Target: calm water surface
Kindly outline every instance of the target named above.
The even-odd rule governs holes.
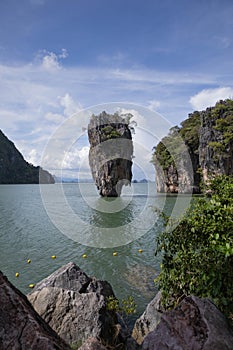
[[[0,268],[12,283],[25,294],[29,292],[28,284],[38,282],[66,263],[73,261],[89,275],[102,279],[109,280],[118,298],[123,298],[131,295],[135,298],[137,305],[137,316],[143,311],[147,303],[152,299],[156,292],[153,281],[159,272],[160,258],[154,256],[156,235],[162,230],[161,224],[149,225],[150,229],[140,237],[129,243],[121,246],[108,248],[100,248],[91,234],[89,243],[85,238],[89,233],[82,226],[68,220],[64,216],[64,207],[59,204],[58,185],[44,185],[43,192],[46,188],[46,195],[52,200],[54,215],[65,222],[67,230],[76,234],[78,238],[84,236],[85,245],[66,236],[55,226],[48,215],[41,198],[41,193],[39,185],[0,185]],[[147,215],[147,209],[154,210],[154,206],[162,208],[165,206],[165,211],[171,212],[177,197],[156,196],[155,183],[150,184],[133,184],[133,192],[124,192],[120,200],[119,210],[115,212],[108,211],[104,212],[101,208],[105,205],[111,209],[112,202],[101,202],[92,184],[86,184],[81,187],[77,184],[64,184],[63,188],[67,202],[74,212],[86,223],[99,228],[116,229],[121,226],[119,235],[129,234],[123,231],[122,227],[129,228],[127,224],[134,221],[139,226],[147,227],[147,223],[150,219]],[[14,277],[16,272],[20,273],[19,278]],[[118,255],[113,257],[113,251],[117,251]],[[51,259],[51,255],[57,255],[56,259]],[[82,254],[87,254],[87,258],[83,259]],[[138,253],[138,249],[143,249],[142,253]],[[27,259],[31,259],[31,263],[27,264]],[[144,209],[143,215],[139,216]],[[117,231],[113,231],[115,236]]]

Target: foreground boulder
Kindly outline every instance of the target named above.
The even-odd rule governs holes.
[[[159,322],[160,322],[163,310],[160,300],[161,300],[161,292],[158,292],[154,299],[150,302],[146,308],[145,312],[140,316],[135,323],[132,334],[132,336],[136,341],[139,345],[142,343],[146,335],[155,329]]]
[[[0,303],[1,307],[0,316],[0,349],[3,350],[9,349],[16,350],[36,350],[40,349],[47,350],[69,350],[70,348],[44,321],[33,308],[25,296],[9,282],[5,276],[0,271]]]
[[[233,332],[228,323],[225,317],[215,306],[209,299],[201,299],[193,296],[189,296],[184,299],[174,310],[167,312],[162,315],[161,320],[156,329],[148,334],[145,338],[142,345],[142,350],[161,350],[165,349],[180,350],[233,350]]]
[[[43,318],[64,340],[70,344],[74,344],[82,342],[91,337],[101,339],[104,344],[108,344],[112,346],[122,343],[122,339],[120,333],[121,327],[118,323],[116,313],[107,310],[106,302],[106,298],[114,295],[111,285],[105,281],[100,281],[89,277],[75,264],[71,262],[56,271],[50,276],[36,285],[33,292],[28,295],[29,300],[35,309]]]

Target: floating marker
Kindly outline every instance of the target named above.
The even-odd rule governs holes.
[[[82,257],[83,258],[87,258],[87,254],[83,254]]]
[[[138,252],[141,253],[144,251],[142,249],[138,249]]]
[[[30,264],[31,262],[30,258],[29,260],[28,258],[27,263]]]
[[[52,259],[56,259],[56,255],[52,255],[51,257]]]
[[[34,284],[29,284],[29,288],[32,288],[30,289],[34,288]]]
[[[19,273],[17,271],[15,274],[15,277],[19,277]]]
[[[119,254],[117,252],[113,252],[113,256],[117,256]]]

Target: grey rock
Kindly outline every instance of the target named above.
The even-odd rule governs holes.
[[[142,350],[166,350],[170,349],[175,350],[233,350],[233,332],[228,323],[225,317],[215,306],[212,302],[207,299],[201,299],[193,296],[189,296],[184,299],[174,310],[167,312],[162,315],[161,320],[156,329],[148,334],[145,338],[142,344]]]
[[[72,262],[70,262],[57,270],[52,274],[35,285],[33,292],[41,290],[45,287],[54,287],[66,289],[82,293],[84,291],[85,291],[91,280],[77,265]]]
[[[88,136],[90,145],[89,158],[89,162],[92,173],[92,175],[100,195],[104,197],[119,197],[123,186],[131,185],[132,175],[131,167],[132,169],[133,147],[131,130],[129,126],[129,120],[120,116],[116,113],[112,115],[103,111],[97,116],[93,115],[90,120],[88,127]]]
[[[163,310],[161,304],[160,299],[161,301],[161,294],[162,293],[158,292],[154,299],[149,303],[145,311],[136,321],[133,329],[132,336],[137,342],[138,344],[142,343],[146,335],[150,333],[153,329],[154,330],[159,323],[160,322]]]
[[[7,280],[7,279],[0,271],[0,302],[1,306],[0,317],[0,350],[36,350],[40,349],[47,350],[68,350],[70,348],[38,314],[33,308],[25,296]]]
[[[81,350],[107,350],[107,348],[100,343],[96,338],[90,338],[78,349]]]
[[[213,107],[208,108],[204,111],[191,113],[184,122],[193,117],[198,117],[200,122],[192,136],[192,141],[186,142],[188,152],[184,152],[179,148],[179,159],[176,159],[175,166],[172,164],[164,168],[160,164],[159,157],[155,157],[154,162],[156,170],[156,174],[157,192],[166,193],[200,193],[200,182],[203,178],[204,182],[208,183],[212,176],[221,175],[229,175],[233,174],[233,143],[230,139],[224,143],[224,135],[225,131],[218,127],[216,128],[217,124],[217,120],[222,120],[223,124],[229,125],[228,117],[232,115],[232,104],[227,100],[221,100]],[[166,146],[166,136],[161,142]],[[189,157],[191,161],[191,167],[188,159]],[[172,153],[172,149],[168,152]],[[200,170],[202,174],[200,177]],[[174,134],[170,137],[174,137]]]
[[[111,345],[114,345],[122,342],[121,327],[118,322],[116,313],[108,311],[106,305],[106,297],[114,295],[111,285],[105,281],[100,281],[95,278],[91,278],[81,271],[79,267],[73,263],[69,263],[56,271],[50,276],[36,285],[34,291],[28,295],[28,298],[36,310],[43,318],[64,340],[70,344],[86,340],[91,337],[98,338]]]

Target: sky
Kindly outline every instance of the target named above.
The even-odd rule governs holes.
[[[146,177],[154,180],[154,169],[150,161],[153,147],[165,133],[165,129],[177,125],[195,110],[202,110],[215,104],[218,100],[233,97],[233,0],[227,0],[65,0],[0,0],[0,128],[10,140],[12,140],[28,162],[46,167],[55,175],[63,174],[68,177],[91,177],[88,162],[89,146],[85,129],[92,112],[99,113],[103,110],[110,111],[131,112],[137,124],[133,138],[135,147],[134,170],[135,179]]]

